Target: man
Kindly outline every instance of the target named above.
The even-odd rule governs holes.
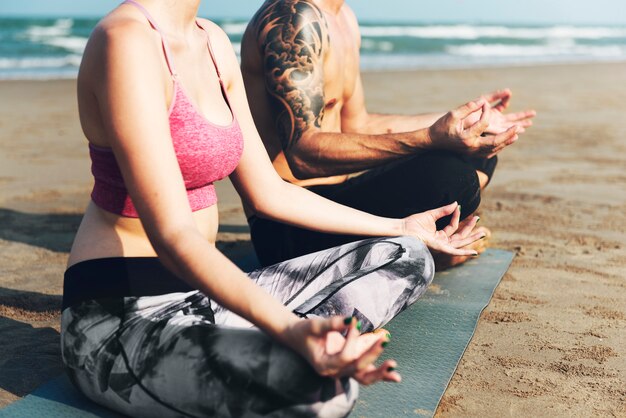
[[[531,124],[534,111],[503,115],[512,93],[508,90],[502,90],[468,103],[446,114],[398,115],[381,115],[367,112],[359,67],[360,32],[356,18],[344,0],[266,0],[247,27],[242,43],[242,69],[250,104],[256,124],[275,168],[282,178],[340,203],[378,215],[400,218],[457,201],[462,205],[462,219],[476,212],[480,202],[480,192],[491,179],[497,160],[495,155],[518,139],[518,134]],[[354,237],[330,235],[300,229],[257,217],[247,208],[253,242],[261,263],[265,265],[358,239]],[[452,265],[465,259],[439,260],[440,265]]]

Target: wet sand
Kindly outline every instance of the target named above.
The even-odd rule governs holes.
[[[512,109],[535,108],[539,113],[534,127],[501,155],[498,170],[483,199],[480,222],[494,230],[492,245],[517,252],[517,257],[482,317],[474,338],[437,412],[441,416],[626,416],[626,138],[624,119],[626,96],[626,64],[597,64],[460,71],[431,71],[364,74],[369,111],[410,113],[449,109],[484,92],[508,86],[514,90]],[[91,182],[86,144],[77,121],[74,81],[0,81],[0,407],[14,401],[62,371],[58,346],[58,325],[63,273],[68,250],[90,192]],[[219,183],[222,248],[232,253],[251,249],[240,202],[228,182]]]

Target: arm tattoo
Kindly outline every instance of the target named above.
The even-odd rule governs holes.
[[[268,0],[253,19],[253,23],[263,58],[266,89],[273,98],[274,111],[277,116],[276,122],[283,149],[287,149],[295,144],[309,127],[320,128],[324,113],[324,89],[323,56],[329,43],[327,22],[319,8],[307,0]]]

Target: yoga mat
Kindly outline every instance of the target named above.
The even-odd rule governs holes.
[[[122,416],[113,412],[94,403],[76,390],[65,374],[46,383],[24,398],[0,410],[0,418],[112,418],[121,418]]]
[[[403,379],[400,384],[380,384],[369,387],[362,387],[356,407],[351,416],[361,418],[394,417],[432,417],[474,333],[480,315],[489,302],[496,287],[512,262],[514,255],[508,251],[489,249],[476,260],[472,260],[459,267],[437,274],[427,293],[416,303],[399,315],[385,327],[393,336],[384,354],[385,358],[393,358],[398,361],[398,369]]]
[[[480,314],[489,302],[496,287],[512,261],[513,254],[506,251],[489,249],[479,258],[454,269],[437,274],[429,290],[419,301],[397,317],[386,328],[392,333],[392,340],[384,355],[396,359],[399,364],[398,371],[404,376],[401,384],[380,384],[370,387],[363,387],[356,407],[351,416],[361,418],[416,416],[432,416],[474,332]],[[0,418],[30,418],[35,417],[58,418],[117,418],[121,416],[93,403],[78,392],[64,375],[45,384],[23,399],[12,404],[0,411]],[[255,257],[247,257],[237,261],[243,268],[249,270],[255,267]]]

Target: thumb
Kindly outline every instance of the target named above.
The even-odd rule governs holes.
[[[486,102],[482,97],[478,99],[467,103],[453,110],[452,113],[453,117],[457,119],[465,119],[471,114],[481,109]]]
[[[443,217],[450,215],[455,211],[458,206],[458,202],[456,202],[451,203],[451,204],[431,210],[428,212],[435,218],[433,219],[437,220]]]
[[[334,316],[328,318],[310,319],[311,323],[311,333],[316,336],[323,336],[328,333],[332,331],[343,331],[351,326],[353,322],[353,318],[345,318],[338,316]]]

